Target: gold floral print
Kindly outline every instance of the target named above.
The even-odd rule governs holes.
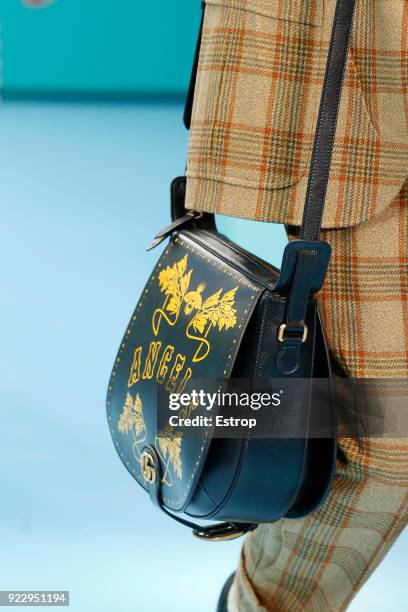
[[[143,403],[138,392],[134,400],[132,396],[128,391],[127,393],[124,406],[119,417],[118,426],[119,431],[123,434],[132,434],[134,441],[132,447],[132,451],[136,459],[140,462],[141,453],[139,446],[145,442],[147,435],[143,412]]]
[[[205,298],[206,283],[200,281],[195,289],[190,288],[193,272],[192,268],[188,269],[188,254],[181,259],[158,273],[158,283],[164,298],[162,306],[154,310],[152,318],[152,331],[157,338],[163,320],[172,327],[178,322],[181,312],[186,316],[185,337],[198,343],[191,361],[198,362],[208,357],[211,347],[208,335],[213,328],[220,333],[234,327],[237,321],[235,303],[238,286],[225,292],[222,287]],[[162,482],[171,487],[175,476],[182,481],[183,473],[181,453],[183,434],[175,431],[168,425],[156,436],[154,444],[163,466]],[[132,452],[137,461],[141,462],[141,451],[147,438],[147,431],[143,413],[143,402],[138,392],[134,398],[128,391],[118,423],[120,433],[133,436]],[[128,383],[129,388],[138,383],[140,379],[151,379],[163,342],[150,342],[149,353],[141,376],[141,346],[135,350]],[[159,369],[167,368],[164,356],[172,355],[174,347],[168,344],[161,358]],[[170,380],[179,364],[178,359],[186,360],[184,356],[178,355],[170,374]]]
[[[178,434],[173,431],[170,425],[166,425],[161,434],[156,439],[156,446],[160,457],[164,465],[164,473],[161,481],[172,487],[173,482],[170,467],[171,465],[175,474],[181,480],[183,476],[182,467],[181,455],[182,433]]]
[[[205,288],[205,283],[200,283],[195,291],[191,291],[186,294],[184,299],[185,305],[184,311],[187,316],[191,314],[193,310],[201,308],[202,302],[202,298],[201,294]]]
[[[186,328],[186,334],[187,338],[198,341],[198,346],[193,357],[193,362],[201,361],[207,357],[211,347],[210,343],[207,337],[212,328],[217,328],[219,332],[232,328],[236,323],[236,311],[234,307],[237,287],[222,294],[223,289],[221,288],[204,300],[203,294],[206,287],[205,283],[200,282],[195,290],[188,291],[190,284],[193,269],[187,270],[188,260],[188,255],[186,255],[172,266],[168,266],[159,273],[159,284],[161,292],[166,295],[163,307],[155,309],[152,319],[152,325],[154,333],[157,337],[162,319],[172,326],[176,324],[184,303],[184,314],[192,317]]]
[[[174,326],[177,322],[185,295],[189,286],[192,269],[186,272],[188,255],[185,255],[181,260],[177,262],[172,266],[168,266],[159,273],[159,283],[160,289],[166,296],[163,306],[154,311],[152,319],[152,325],[154,333],[157,336],[163,317],[170,326]]]
[[[145,430],[145,424],[143,414],[143,408],[139,393],[136,394],[135,400],[133,400],[132,396],[128,391],[124,406],[119,418],[118,428],[121,433],[129,434],[133,427],[137,436]]]
[[[227,329],[234,327],[236,323],[236,310],[234,309],[235,295],[238,287],[236,287],[222,295],[222,289],[220,289],[205,300],[187,326],[186,334],[189,339],[197,340],[200,343],[193,357],[193,362],[197,362],[206,358],[210,350],[210,344],[206,337],[214,326],[221,332],[224,328]],[[197,331],[200,335],[196,335]]]

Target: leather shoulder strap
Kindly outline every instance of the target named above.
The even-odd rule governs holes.
[[[304,240],[319,240],[320,231],[327,189],[340,100],[353,17],[356,0],[337,0],[327,63],[314,141],[300,238]]]

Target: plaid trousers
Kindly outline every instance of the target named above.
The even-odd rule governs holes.
[[[261,526],[247,537],[229,597],[228,612],[285,611],[335,612],[345,610],[353,597],[385,555],[408,521],[408,438],[341,438],[338,445],[343,452],[338,463],[333,488],[323,505],[313,514],[301,520],[284,519],[274,524]],[[323,231],[322,238],[332,245],[333,253],[325,286],[320,301],[326,331],[331,351],[346,372],[353,377],[378,378],[408,378],[408,190],[403,189],[396,201],[378,217],[352,228]],[[380,399],[386,412],[389,399],[386,394]]]
[[[341,100],[321,236],[331,245],[333,252],[320,302],[327,338],[333,356],[350,377],[378,379],[408,379],[408,0],[358,0]],[[186,207],[250,219],[300,226],[317,115],[336,0],[207,0],[190,132]],[[391,546],[408,521],[408,438],[340,438],[340,453],[333,487],[324,504],[309,517],[297,520],[284,519],[272,525],[262,525],[247,537],[228,600],[229,612],[251,612],[257,610],[332,612],[343,611]],[[376,398],[387,415],[391,399],[385,394]]]

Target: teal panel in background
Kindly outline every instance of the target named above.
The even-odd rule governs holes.
[[[5,94],[63,94],[158,95],[177,96],[185,94],[191,69],[200,15],[200,0],[151,1],[127,0],[59,0],[45,8],[29,9],[19,0],[0,0],[0,22],[2,30],[3,90]]]

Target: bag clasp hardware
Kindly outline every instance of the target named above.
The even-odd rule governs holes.
[[[144,451],[141,456],[141,469],[143,477],[145,481],[152,484],[156,482],[157,476],[157,472],[153,456],[148,451]]]
[[[195,220],[201,219],[205,213],[201,212],[192,210],[187,210],[187,212],[181,217],[175,220],[169,225],[167,226],[157,234],[155,236],[153,240],[148,247],[147,250],[148,251],[152,250],[168,237],[172,235],[176,231],[180,229],[189,223]]]

